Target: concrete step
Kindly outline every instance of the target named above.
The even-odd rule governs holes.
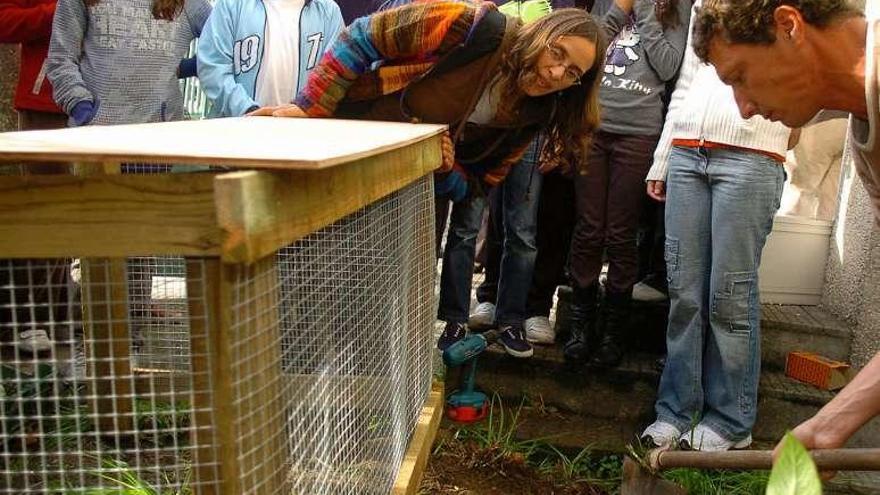
[[[816,353],[832,359],[847,362],[851,354],[852,336],[852,327],[822,308],[815,306],[799,306],[762,304],[762,361],[767,368],[784,369],[786,356],[791,351],[807,351]]]
[[[631,437],[630,433],[646,425],[654,419],[654,405],[660,372],[656,364],[659,355],[641,353],[630,355],[620,367],[610,370],[601,370],[588,367],[573,369],[564,364],[560,347],[538,347],[533,358],[525,360],[510,357],[495,345],[479,359],[476,381],[478,387],[490,394],[496,393],[509,405],[518,404],[524,399],[529,403],[592,420],[611,421],[627,437],[617,439],[625,444]],[[789,429],[816,413],[834,394],[788,379],[780,372],[770,370],[763,372],[760,385],[758,421],[754,430],[755,439],[775,442]],[[447,390],[457,388],[459,376],[456,370],[451,370],[447,375]]]
[[[762,362],[765,369],[784,370],[787,353],[794,351],[805,351],[814,352],[829,358],[846,362],[851,353],[852,327],[820,307],[762,304]],[[646,303],[634,302],[629,322],[628,339],[633,349],[661,354],[665,349],[665,335],[667,323],[668,303]],[[568,331],[567,319],[571,290],[560,288],[557,310],[557,332],[564,334]]]

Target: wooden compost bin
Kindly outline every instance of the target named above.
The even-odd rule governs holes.
[[[125,288],[126,258],[159,255],[184,257],[186,265],[195,407],[192,421],[198,447],[192,459],[196,493],[283,493],[285,489],[283,425],[278,414],[235,415],[236,390],[253,390],[244,406],[268,410],[280,407],[280,367],[262,367],[256,374],[231,361],[232,350],[260,361],[277,362],[278,288],[264,281],[274,276],[272,259],[279,250],[431,174],[441,162],[441,126],[307,119],[242,118],[0,134],[0,162],[72,162],[75,176],[0,176],[0,259],[83,258],[83,278],[100,287],[83,295],[84,330],[94,344],[86,352],[93,364],[94,408],[102,419],[99,431],[109,432],[130,429],[134,381],[115,383],[106,377],[131,375],[127,341],[125,294],[112,294]],[[397,493],[413,493],[439,421],[442,391],[429,393],[393,490]],[[121,174],[121,165],[128,163],[199,165],[204,169],[199,173]],[[250,290],[256,297],[246,302],[252,316],[244,320],[233,311],[234,291]],[[260,484],[246,483],[244,473],[260,477]]]

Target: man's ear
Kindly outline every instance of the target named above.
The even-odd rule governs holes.
[[[773,16],[775,23],[775,34],[777,39],[792,40],[798,39],[803,33],[803,27],[804,21],[801,12],[797,9],[788,5],[781,5],[775,9]]]

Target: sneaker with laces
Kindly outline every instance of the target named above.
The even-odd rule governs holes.
[[[472,329],[487,329],[493,327],[494,323],[496,308],[495,304],[488,302],[482,302],[477,305],[474,310],[469,316],[468,327]]]
[[[507,325],[502,327],[500,330],[499,340],[504,347],[507,353],[515,357],[522,358],[527,358],[533,356],[533,348],[526,338],[524,329],[520,326]]]
[[[441,352],[446,350],[451,345],[465,338],[468,332],[466,325],[462,323],[447,322],[445,327],[437,342],[437,347]]]
[[[679,445],[682,450],[695,450],[705,452],[715,452],[744,449],[749,447],[752,442],[751,433],[745,438],[738,441],[728,440],[707,426],[701,423],[689,431],[682,434],[679,439]]]
[[[640,437],[642,443],[651,448],[665,447],[675,445],[679,440],[682,433],[678,428],[671,424],[663,421],[657,420],[646,428]]]
[[[46,331],[42,329],[35,329],[19,332],[16,344],[20,350],[31,353],[36,353],[49,351],[52,347],[52,343]]]
[[[537,344],[551,345],[555,343],[556,335],[548,317],[544,316],[535,316],[525,320],[524,325],[527,340],[532,343]]]

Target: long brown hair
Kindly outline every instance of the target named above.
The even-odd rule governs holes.
[[[157,19],[162,19],[170,21],[174,19],[183,9],[185,0],[153,0],[151,11],[154,18]],[[86,7],[92,7],[97,6],[100,0],[84,0]]]
[[[654,0],[654,5],[655,15],[664,30],[665,30],[679,26],[680,20],[678,14],[678,2],[681,0]]]
[[[595,19],[584,10],[573,8],[562,8],[520,28],[509,52],[504,55],[499,81],[503,103],[500,112],[515,114],[518,107],[527,97],[520,88],[526,86],[536,75],[533,70],[543,50],[561,36],[577,36],[585,38],[595,44],[595,61],[580,79],[580,83],[550,95],[538,97],[548,99],[547,104],[554,104],[550,99],[556,98],[556,111],[547,130],[548,141],[541,159],[557,160],[563,168],[582,168],[586,162],[585,158],[595,132],[598,128],[600,119],[598,96],[603,61],[607,45],[604,34]]]

